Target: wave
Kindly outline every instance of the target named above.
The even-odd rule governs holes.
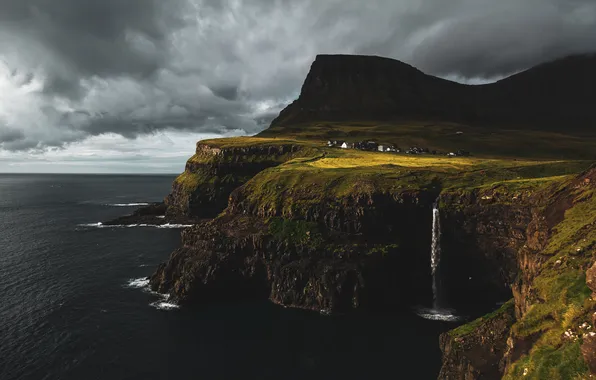
[[[165,301],[157,301],[152,303],[149,305],[159,310],[171,310],[178,309],[180,306],[174,303]]]
[[[139,224],[117,225],[106,225],[100,222],[96,223],[82,224],[77,225],[80,227],[109,228],[126,228],[143,227],[147,227],[165,229],[175,229],[192,227],[192,224],[173,224],[167,223],[159,225],[157,224]]]
[[[180,306],[173,302],[169,301],[170,295],[168,294],[164,294],[152,291],[149,285],[149,278],[145,277],[141,277],[143,278],[129,279],[125,287],[129,288],[140,289],[146,292],[158,297],[158,300],[150,303],[149,306],[153,307],[159,310],[166,310],[166,311],[178,309]]]
[[[439,309],[423,308],[419,308],[415,310],[416,314],[422,318],[430,320],[439,321],[454,322],[461,321],[467,319],[463,316],[459,316],[454,314],[454,310],[450,309]]]
[[[133,288],[139,288],[143,289],[144,288],[148,288],[149,284],[149,278],[145,277],[141,277],[143,278],[131,279],[129,280],[126,286],[126,287]]]
[[[110,204],[106,204],[106,206],[119,207],[127,207],[144,206],[148,206],[152,204],[145,202],[141,202],[139,203],[122,203]]]

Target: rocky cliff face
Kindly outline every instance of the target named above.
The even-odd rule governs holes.
[[[503,260],[493,268],[499,268],[501,279],[509,281],[514,297],[515,320],[497,329],[489,319],[476,321],[441,337],[444,359],[440,379],[497,379],[503,376],[508,379],[577,378],[594,371],[594,315],[596,304],[589,296],[588,286],[593,286],[593,269],[587,270],[594,261],[596,237],[594,186],[596,171],[593,167],[572,180],[557,184],[525,198],[517,196],[515,201],[500,199],[497,203],[509,203],[508,210],[501,210],[498,215],[509,216],[509,222],[503,225],[500,218],[489,218],[488,229],[474,217],[462,224],[466,241],[478,242],[488,235],[508,237],[508,241],[500,242],[501,238],[491,239],[495,244],[490,244],[482,249],[483,254],[497,253]],[[478,216],[483,213],[474,205],[464,201],[463,210],[456,214],[466,214],[466,208]],[[462,347],[458,330],[467,332],[464,340],[474,342],[466,348]],[[477,354],[488,348],[491,352],[482,355],[491,363],[477,361]],[[483,200],[490,203],[496,199],[485,195]],[[558,367],[552,364],[558,360],[562,362]],[[476,342],[483,342],[475,347]]]
[[[188,160],[184,172],[174,181],[171,193],[166,197],[165,202],[167,209],[166,215],[170,218],[184,217],[197,219],[214,217],[222,211],[227,205],[230,193],[261,171],[269,167],[275,166],[300,155],[304,147],[282,141],[278,144],[257,144],[250,146],[222,146],[206,141],[197,143],[196,154]]]
[[[173,253],[168,262],[162,264],[151,278],[151,286],[156,291],[170,294],[174,300],[182,304],[190,304],[223,298],[254,297],[267,297],[272,301],[281,305],[325,312],[344,312],[359,308],[388,308],[407,301],[411,293],[400,294],[397,290],[412,281],[411,272],[416,269],[415,256],[403,257],[397,244],[375,244],[359,241],[348,236],[330,236],[321,231],[316,223],[275,218],[266,221],[252,216],[228,215],[200,224],[183,232],[183,247]]]
[[[493,294],[495,298],[507,299],[511,292],[510,288],[517,279],[522,263],[518,262],[518,252],[527,242],[527,228],[532,219],[531,207],[534,202],[533,197],[534,193],[527,191],[510,192],[496,189],[445,192],[441,195],[442,229],[442,247],[449,254],[444,257],[441,264],[441,271],[445,274],[442,285],[448,295],[447,303],[456,307],[464,307],[472,299],[483,299],[487,293]]]
[[[264,135],[275,135],[276,127],[287,126],[303,123],[338,121],[390,121],[409,120],[455,122],[476,125],[502,126],[509,129],[534,127],[583,131],[591,131],[596,123],[596,115],[592,111],[591,105],[596,99],[596,77],[592,69],[596,56],[578,56],[547,63],[492,84],[473,86],[459,84],[428,75],[402,62],[386,58],[369,56],[318,55],[304,83],[299,98],[280,113],[279,117],[274,120],[271,129],[263,132]]]
[[[596,332],[590,331],[583,335],[583,342],[581,346],[581,351],[584,359],[587,364],[592,375],[596,375]],[[588,286],[592,291],[592,299],[596,299],[596,264],[595,262],[586,274],[586,282]],[[596,326],[596,307],[591,316],[591,326]]]
[[[443,364],[438,379],[449,380],[500,379],[504,371],[505,365],[503,358],[507,349],[506,342],[515,319],[513,301],[509,301],[495,312],[449,332],[441,335],[440,340],[440,346],[443,353]]]
[[[503,310],[441,337],[444,360],[441,379],[486,379],[522,376],[539,379],[546,374],[586,373],[593,365],[594,342],[592,333],[594,306],[587,285],[593,286],[594,248],[596,244],[596,202],[595,194],[596,169],[591,169],[573,179],[563,178],[545,182],[548,186],[521,187],[514,182],[487,186],[442,188],[442,182],[436,176],[406,173],[400,179],[367,173],[365,177],[342,170],[319,171],[306,164],[320,156],[299,159],[277,167],[278,162],[301,156],[303,149],[287,145],[251,148],[222,148],[209,144],[199,145],[198,156],[190,160],[186,172],[177,182],[185,187],[186,175],[204,175],[193,190],[170,196],[168,211],[180,207],[196,215],[214,216],[186,201],[218,199],[223,207],[224,194],[212,197],[208,178],[243,175],[260,170],[253,178],[243,177],[225,197],[227,206],[214,219],[206,220],[183,232],[183,244],[150,278],[151,287],[156,291],[170,294],[174,301],[187,306],[222,299],[253,297],[266,298],[279,305],[333,313],[353,310],[389,309],[430,299],[431,285],[429,254],[432,207],[438,197],[442,229],[443,254],[440,275],[448,304],[463,307],[472,299],[493,302],[513,294],[514,300]],[[569,358],[567,367],[559,368],[550,366],[558,356]]]

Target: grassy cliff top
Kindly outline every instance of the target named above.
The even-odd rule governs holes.
[[[295,145],[306,145],[304,146],[318,145],[317,142],[313,142],[305,140],[301,140],[290,137],[286,138],[282,137],[266,137],[248,136],[246,137],[239,137],[221,138],[201,140],[199,143],[215,148],[225,149],[228,148],[238,148],[251,147],[268,146]]]
[[[274,126],[262,132],[257,136],[265,138],[275,138],[305,141],[325,141],[329,139],[345,140],[351,142],[373,139],[380,143],[391,143],[403,149],[413,146],[427,147],[431,150],[447,152],[463,149],[471,152],[475,157],[494,157],[544,159],[581,159],[596,160],[596,133],[580,135],[532,130],[507,130],[485,127],[472,127],[465,124],[410,121],[394,122],[369,122],[322,122],[298,124],[287,126]]]
[[[371,152],[352,149],[330,148],[323,146],[316,148],[317,155],[292,159],[278,166],[267,169],[259,173],[246,183],[241,190],[247,200],[261,210],[282,210],[283,214],[306,209],[311,205],[342,198],[376,194],[389,194],[397,196],[407,192],[431,191],[437,194],[442,191],[454,191],[489,188],[512,194],[510,198],[523,191],[535,191],[557,181],[565,180],[567,175],[576,174],[589,166],[591,162],[576,160],[523,160],[465,157],[450,158],[442,156]]]
[[[431,189],[435,192],[448,189],[465,189],[496,186],[509,191],[531,190],[541,187],[566,175],[575,174],[589,166],[590,162],[581,160],[494,157],[484,156],[462,157],[448,157],[444,155],[411,155],[402,153],[376,152],[326,147],[326,140],[309,140],[287,137],[238,137],[206,140],[199,142],[212,148],[229,149],[259,147],[279,147],[283,145],[292,145],[292,153],[275,154],[268,150],[247,150],[230,155],[218,156],[207,154],[197,154],[189,159],[189,164],[196,171],[204,167],[205,173],[196,172],[183,174],[178,181],[187,184],[185,188],[194,189],[199,187],[200,183],[214,181],[209,165],[244,163],[277,162],[278,166],[264,170],[248,181],[244,189],[254,203],[263,204],[277,202],[285,196],[288,203],[296,202],[300,199],[309,199],[314,202],[331,197],[342,197],[355,194],[390,193]]]
[[[268,181],[296,176],[302,178],[303,183],[322,183],[329,182],[338,183],[347,181],[364,183],[368,181],[372,181],[384,188],[398,188],[408,186],[424,188],[440,182],[442,188],[477,187],[499,183],[505,183],[512,188],[524,185],[532,186],[539,185],[541,179],[552,178],[578,173],[590,165],[590,161],[574,160],[521,160],[469,157],[452,157],[429,155],[413,155],[398,153],[366,152],[361,150],[320,147],[317,151],[317,155],[312,157],[298,158],[289,161],[277,167],[269,169],[261,174],[268,177]]]

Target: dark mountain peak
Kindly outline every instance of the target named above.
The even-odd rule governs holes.
[[[368,68],[368,69],[376,67],[397,69],[414,70],[419,71],[415,68],[408,64],[398,60],[386,57],[371,55],[359,55],[337,54],[320,54],[316,56],[311,68],[318,66],[346,67],[353,68]]]
[[[283,110],[272,123],[272,127],[323,121],[393,121],[399,120],[466,123],[471,125],[510,128],[532,128],[557,130],[593,131],[596,126],[596,112],[591,111],[596,100],[596,53],[572,56],[545,63],[492,84],[478,86],[464,85],[425,74],[412,66],[397,60],[375,56],[345,55],[318,55],[312,65],[303,85],[299,98]]]

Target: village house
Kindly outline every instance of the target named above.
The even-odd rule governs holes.
[[[429,149],[427,148],[416,147],[412,147],[405,152],[408,154],[425,154],[429,153]]]
[[[377,151],[378,149],[379,144],[374,141],[360,141],[362,142],[355,143],[354,147],[357,149],[369,151]]]
[[[330,140],[327,142],[327,146],[330,147],[342,147],[342,145],[347,144],[349,144],[344,141],[338,140]]]
[[[460,149],[455,152],[451,152],[447,154],[447,156],[452,157],[458,157],[456,156],[466,157],[470,156],[470,152],[463,150]]]
[[[327,147],[335,147],[345,149],[357,149],[367,151],[392,152],[401,152],[401,150],[393,145],[389,144],[379,144],[376,142],[371,140],[367,141],[362,141],[353,143],[340,140],[327,140]]]
[[[379,145],[378,147],[378,151],[383,152],[398,152],[398,150],[395,146],[391,145]]]

